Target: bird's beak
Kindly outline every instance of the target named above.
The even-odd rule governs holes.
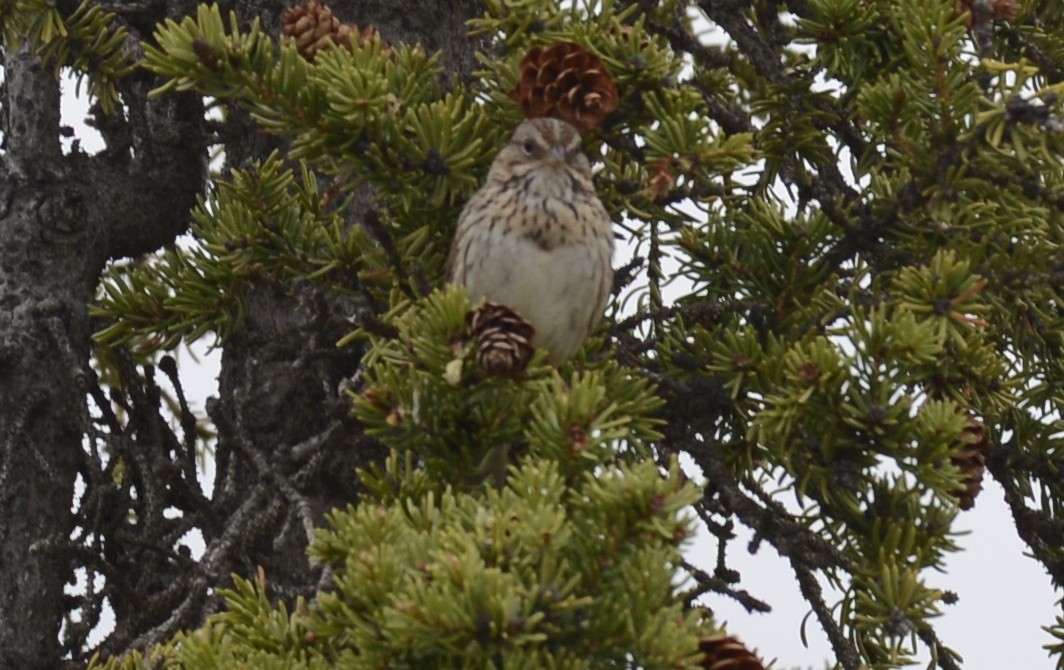
[[[564,162],[565,156],[565,147],[560,144],[553,144],[550,149],[550,153],[553,159],[558,162]]]

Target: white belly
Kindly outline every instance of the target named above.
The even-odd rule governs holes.
[[[512,232],[484,231],[494,252],[470,263],[457,283],[464,284],[473,304],[483,299],[510,307],[532,324],[535,329],[533,344],[551,351],[550,360],[556,364],[572,356],[602,316],[611,281],[610,263],[611,247],[609,240],[596,240],[590,245],[561,245],[547,251],[529,239]]]

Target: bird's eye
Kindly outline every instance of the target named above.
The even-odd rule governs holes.
[[[522,145],[522,148],[525,154],[529,156],[533,155],[535,149],[535,145],[534,141],[530,140],[525,140]]]

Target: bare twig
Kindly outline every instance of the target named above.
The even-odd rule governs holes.
[[[812,608],[821,626],[825,632],[840,664],[846,670],[859,670],[862,666],[860,654],[835,621],[828,606],[823,598],[821,586],[812,571],[797,558],[792,556],[791,563],[796,575],[802,595]]]

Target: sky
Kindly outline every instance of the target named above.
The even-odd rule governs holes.
[[[1039,627],[1051,624],[1060,611],[1048,577],[1038,563],[1025,556],[999,486],[987,480],[973,510],[960,513],[954,529],[966,534],[956,540],[964,550],[947,558],[945,573],[926,575],[933,586],[958,593],[960,602],[947,608],[935,625],[942,642],[963,655],[966,670],[1001,669],[1040,670],[1054,667],[1042,646],[1054,640]],[[729,564],[743,575],[740,587],[773,606],[771,614],[748,613],[741,606],[723,596],[713,596],[703,601],[730,630],[767,661],[776,660],[776,669],[824,668],[834,654],[814,618],[807,623],[808,647],[801,642],[801,626],[810,609],[801,597],[791,569],[766,542],[754,556],[745,551],[751,535],[741,535],[730,545]],[[194,408],[202,418],[205,399],[217,391],[218,354],[207,354],[202,344],[195,347],[195,358],[183,352],[178,355],[182,378]],[[64,79],[63,122],[73,127],[83,149],[92,154],[102,148],[99,136],[83,122],[89,112],[86,99],[74,95],[73,81]],[[687,548],[688,559],[712,572],[716,554],[716,541],[703,531]]]

